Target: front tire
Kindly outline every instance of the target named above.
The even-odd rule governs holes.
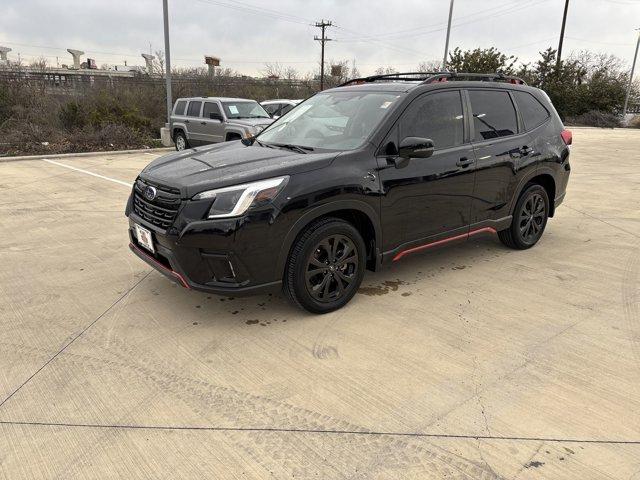
[[[533,247],[539,240],[543,233],[547,223],[549,211],[549,200],[547,192],[541,185],[535,184],[530,184],[525,188],[518,201],[514,210],[512,222],[508,229],[498,232],[498,235],[503,244],[510,248],[522,250]]]
[[[361,235],[352,224],[337,218],[325,218],[311,224],[297,240],[291,250],[284,276],[283,289],[285,293],[294,304],[312,313],[321,314],[332,312],[344,306],[356,293],[363,279],[366,261],[366,248]]]

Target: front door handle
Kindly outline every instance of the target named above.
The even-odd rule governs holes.
[[[190,123],[190,121],[188,120],[184,120],[184,123]]]
[[[474,162],[474,160],[466,157],[461,157],[456,163],[457,166],[464,168],[466,168]]]
[[[202,125],[206,125],[207,123],[203,121],[199,123]]]

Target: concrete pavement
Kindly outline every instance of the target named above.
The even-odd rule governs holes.
[[[169,282],[129,252],[124,211],[129,183],[155,154],[142,153],[55,160],[76,170],[40,160],[0,163],[0,478],[240,478],[599,479],[640,479],[640,318],[639,314],[640,226],[640,130],[575,130],[569,193],[538,246],[526,252],[508,251],[492,236],[409,256],[385,272],[367,275],[360,293],[345,309],[320,317],[296,310],[277,294],[236,299],[187,291]]]

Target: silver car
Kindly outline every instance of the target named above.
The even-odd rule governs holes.
[[[253,100],[237,98],[211,97],[194,97],[192,98],[179,98],[175,103],[171,118],[171,136],[178,151],[201,145],[252,137],[274,121],[259,103]]]

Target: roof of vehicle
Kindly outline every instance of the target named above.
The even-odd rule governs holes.
[[[275,99],[271,100],[265,100],[259,103],[263,104],[280,103],[286,102],[290,102],[296,104],[301,102],[303,100],[297,99]]]
[[[185,101],[198,100],[202,101],[203,100],[215,100],[225,102],[230,102],[247,101],[252,102],[256,100],[243,98],[225,97],[181,97],[175,101],[181,101],[181,100]]]
[[[379,75],[352,79],[336,87],[338,89],[349,88],[356,88],[381,91],[397,91],[406,92],[419,86],[430,85],[441,85],[444,83],[459,82],[464,86],[475,86],[489,83],[516,86],[526,86],[526,83],[521,78],[500,73],[488,73],[484,74],[476,73],[448,72],[408,72],[404,73],[399,73]]]

